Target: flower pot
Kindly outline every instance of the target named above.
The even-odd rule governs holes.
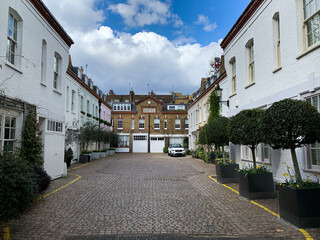
[[[91,161],[91,154],[80,154],[79,159],[79,163],[86,163]]]
[[[248,174],[241,172],[239,172],[239,191],[240,195],[249,199],[257,199],[274,198],[275,196],[273,177],[273,174],[269,172],[267,173],[252,174]]]
[[[100,152],[92,152],[91,158],[93,159],[91,160],[96,160],[100,158]]]
[[[106,157],[106,152],[100,152],[100,158],[102,158]]]
[[[284,219],[300,228],[320,228],[320,209],[319,205],[320,193],[320,189],[295,189],[282,185],[278,187],[279,195],[280,216]]]
[[[239,171],[238,173],[239,166],[238,164],[224,165],[220,164],[216,164],[216,170],[217,180],[221,183],[237,183],[238,181]]]

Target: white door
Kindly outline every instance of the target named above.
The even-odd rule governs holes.
[[[150,152],[153,153],[163,153],[163,149],[165,145],[164,137],[151,137],[150,140],[151,140],[150,143]]]
[[[147,153],[148,151],[148,136],[146,135],[134,135],[133,138],[133,152],[136,153]]]

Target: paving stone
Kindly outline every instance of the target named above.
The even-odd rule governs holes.
[[[215,165],[206,164],[189,157],[181,158],[171,158],[164,154],[118,154],[96,161],[79,168],[69,171],[83,177],[79,180],[33,205],[20,219],[9,222],[12,240],[29,239],[125,239],[165,239],[290,239],[304,239],[303,234],[294,226],[272,215],[221,185],[209,179],[208,175],[215,175]],[[49,191],[56,189],[71,181],[77,177],[69,175],[69,177],[53,181]],[[278,212],[277,199],[256,201],[274,211]],[[312,229],[307,231],[316,239],[320,239],[319,229]],[[237,188],[237,184],[230,187]]]

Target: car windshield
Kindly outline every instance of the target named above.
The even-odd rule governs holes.
[[[170,146],[172,147],[170,148],[181,148],[183,146],[180,144],[175,144]]]

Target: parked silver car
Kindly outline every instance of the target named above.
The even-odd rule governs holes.
[[[185,150],[181,144],[174,144],[170,146],[169,145],[168,151],[168,155],[171,156],[185,156]]]

